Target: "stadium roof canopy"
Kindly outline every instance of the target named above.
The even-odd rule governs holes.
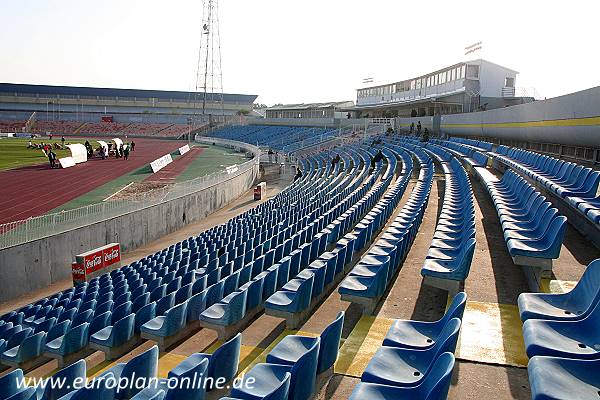
[[[351,101],[343,101],[341,102],[312,103],[289,104],[285,105],[276,105],[268,108],[268,110],[302,110],[322,108],[331,108],[333,107],[338,108],[352,106],[355,104]]]
[[[197,95],[197,100],[202,100],[203,92],[173,91],[134,89],[103,88],[64,86],[41,85],[6,83],[0,83],[0,93],[15,93],[19,95],[61,96],[66,96],[70,97],[75,96],[90,96],[130,98],[145,98],[168,99],[188,101],[192,99]],[[225,103],[246,103],[250,104],[254,102],[258,96],[257,95],[235,94],[223,93],[223,99]],[[212,100],[217,100],[220,95],[209,93],[207,99]]]

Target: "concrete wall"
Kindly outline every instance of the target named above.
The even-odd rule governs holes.
[[[187,224],[200,220],[237,198],[253,186],[258,176],[258,162],[253,167],[220,183],[198,192],[154,206],[133,212],[98,223],[24,244],[0,250],[0,302],[7,301],[31,291],[45,287],[55,282],[70,278],[71,274],[71,264],[76,254],[113,242],[120,242],[123,251],[131,250],[146,244],[181,228]]]
[[[600,97],[600,86],[563,96],[535,102],[481,112],[447,115],[441,117],[441,131],[450,135],[473,136],[485,136],[524,141],[563,144],[578,146],[600,147]]]
[[[416,132],[416,127],[418,122],[420,121],[422,126],[422,130],[426,128],[431,132],[433,132],[433,121],[434,117],[430,116],[423,116],[425,117],[403,118],[396,118],[396,129],[404,130],[408,130],[413,122],[415,126],[415,134]]]

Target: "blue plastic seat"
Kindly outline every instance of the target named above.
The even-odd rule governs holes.
[[[7,399],[23,390],[21,383],[22,383],[24,378],[23,371],[20,369],[16,369],[1,377],[0,378],[0,399]]]
[[[224,281],[220,281],[210,286],[206,290],[206,299],[205,303],[207,308],[220,301],[223,297]]]
[[[291,374],[288,367],[276,368],[279,366],[265,363],[259,363],[254,366],[243,378],[238,388],[233,388],[231,392],[231,397],[222,398],[221,400],[229,399],[233,400],[237,399],[250,400],[286,400],[291,399],[289,392],[291,378]]]
[[[45,344],[45,352],[54,353],[63,356],[76,352],[84,348],[88,344],[89,332],[89,324],[88,322],[75,326],[68,330],[64,335]]]
[[[188,301],[188,307],[187,305],[188,313],[187,320],[190,322],[194,321],[198,321],[201,313],[206,309],[206,290],[201,292],[193,295]]]
[[[89,335],[91,336],[92,335],[101,329],[106,327],[110,325],[111,321],[111,314],[113,314],[109,311],[104,312],[104,313],[96,315],[92,320],[89,327]]]
[[[600,322],[600,302],[582,319],[564,321],[528,319],[523,323],[523,334],[527,353],[530,358],[537,355],[581,359],[600,359],[600,338],[597,327]]]
[[[114,308],[111,317],[113,325],[116,321],[117,321],[132,313],[132,303],[128,301]]]
[[[267,299],[276,292],[279,279],[279,266],[275,265],[267,270],[260,274],[253,279],[262,279],[263,282],[262,287],[262,298]]]
[[[189,362],[198,363],[204,359],[208,359],[208,365],[205,376],[212,380],[207,382],[208,390],[212,389],[211,384],[221,377],[220,382],[227,382],[234,378],[237,373],[240,355],[241,343],[241,333],[238,334],[215,350],[213,354],[201,353],[196,353],[188,357]]]
[[[182,286],[175,292],[174,303],[175,305],[180,304],[186,301],[191,297],[192,293],[192,284],[189,284]]]
[[[97,302],[99,303],[94,310],[95,315],[103,314],[104,312],[108,311],[112,311],[114,304],[113,300],[110,300],[110,299],[103,302]]]
[[[344,311],[340,311],[333,322],[325,328],[320,336],[320,343],[318,359],[317,375],[324,372],[332,367],[337,359],[344,320],[345,315]]]
[[[37,400],[37,394],[35,388],[31,387],[28,387],[23,390],[18,392],[12,396],[2,400]]]
[[[259,274],[255,279],[251,281],[246,283],[239,288],[240,291],[247,291],[246,300],[246,310],[252,310],[262,304],[263,296],[262,298],[264,277],[266,274],[262,276]]]
[[[465,245],[460,248],[454,257],[446,258],[448,259],[427,258],[421,270],[421,275],[445,279],[463,281],[468,277],[476,244],[475,238],[469,238]]]
[[[230,294],[217,303],[209,307],[200,314],[200,320],[219,325],[228,326],[240,321],[244,316],[246,312],[247,291],[243,290],[244,291],[237,291]]]
[[[522,321],[529,319],[558,320],[566,321],[571,320],[578,320],[587,316],[600,300],[600,259],[590,263],[584,273],[577,285],[569,292],[562,294],[522,293],[518,299],[519,310]]]
[[[600,360],[581,360],[539,356],[535,356],[529,360],[528,369],[532,400],[547,400],[554,399],[561,400],[574,399],[583,400],[598,399],[600,391]]]
[[[135,314],[130,314],[120,320],[119,320],[113,325],[101,329],[90,337],[90,342],[103,346],[112,347],[117,347],[129,341],[134,336],[134,330]]]
[[[56,324],[51,328],[46,337],[46,343],[50,342],[53,340],[66,334],[71,327],[72,325],[70,321],[63,321],[62,323]]]
[[[75,326],[79,325],[85,322],[91,322],[91,321],[93,317],[93,310],[88,310],[81,312],[77,313],[73,319],[72,320],[72,325]]]
[[[389,270],[390,260],[390,256],[374,255],[367,255],[361,259],[339,286],[338,291],[341,295],[347,295],[370,298],[375,298],[383,295],[387,286],[387,275]]]
[[[515,239],[509,238],[507,244],[511,256],[525,256],[539,258],[555,259],[559,257],[562,243],[566,228],[566,217],[562,216],[556,216],[550,223],[543,237],[539,238],[535,238],[528,240]]]
[[[140,330],[142,333],[146,333],[157,336],[164,337],[172,336],[173,335],[185,327],[187,316],[187,302],[184,302],[167,310],[164,316],[160,315],[147,322],[141,326]]]
[[[228,276],[224,279],[223,288],[223,297],[227,296],[237,290],[239,282],[239,271]]]
[[[295,313],[305,310],[310,305],[312,292],[312,288],[314,280],[314,275],[312,275],[306,279],[292,279],[282,287],[282,289],[276,292],[268,298],[265,304],[265,309],[272,309],[291,313]]]
[[[35,314],[35,316],[22,321],[23,325],[26,326],[35,328],[36,325],[43,323],[46,319],[54,317],[58,319],[63,311],[64,309],[61,305],[53,309],[48,309],[51,307],[46,307],[42,308],[39,312]],[[19,323],[12,322],[16,325],[19,325]]]
[[[382,346],[377,351],[368,364],[361,377],[361,381],[394,386],[414,386],[419,385],[430,371],[438,357],[447,352],[453,353],[455,349],[460,329],[461,321],[457,318],[453,318],[445,325],[436,342],[432,347],[421,350]]]
[[[379,384],[364,382],[360,382],[355,388],[348,400],[420,400],[443,400],[447,399],[450,384],[455,361],[454,354],[447,352],[441,355],[435,362],[429,373],[427,374],[419,385],[410,387],[401,387]]]
[[[262,380],[272,379],[273,376],[277,376],[281,380],[288,371],[291,375],[288,399],[293,400],[308,400],[313,394],[316,377],[320,339],[293,335],[294,339],[280,342],[267,356],[267,364],[258,364],[246,374],[245,379],[249,376],[255,377],[257,383]],[[242,393],[252,393],[252,389],[242,388],[232,390],[232,396],[235,396],[238,391]]]
[[[462,319],[467,299],[465,292],[459,292],[453,299],[445,314],[441,319],[431,322],[407,320],[395,320],[385,337],[383,342],[383,346],[422,350],[434,346],[447,323],[454,318]]]
[[[203,400],[205,397],[205,387],[198,381],[200,377],[206,376],[206,372],[208,365],[208,360],[204,359],[199,361],[192,356],[185,359],[169,372],[167,379],[159,379],[156,384],[145,388],[134,396],[131,400]],[[169,380],[179,383],[177,385],[169,384]],[[189,386],[185,383],[189,381]]]
[[[56,323],[57,318],[53,317],[47,319],[42,323],[37,325],[34,330],[34,333],[44,332],[48,332],[53,328]]]
[[[52,377],[55,381],[64,380],[64,385],[56,385],[46,384],[44,388],[40,385],[37,389],[37,400],[56,400],[75,390],[74,385],[77,383],[84,382],[86,378],[86,364],[85,360],[81,359],[55,373]]]
[[[166,284],[162,284],[151,292],[150,298],[149,302],[158,301],[165,296],[166,292]]]
[[[175,293],[173,292],[166,295],[160,299],[156,302],[156,315],[159,316],[163,315],[170,309],[175,306]]]
[[[0,355],[0,358],[5,364],[10,365],[24,363],[38,357],[43,353],[44,345],[47,334],[43,331],[31,335],[24,338],[22,342],[13,348],[9,348]]]
[[[145,292],[134,299],[132,303],[132,312],[136,314],[139,310],[150,302],[150,294],[149,292]]]
[[[117,380],[122,379],[130,379],[128,380],[143,378],[147,379],[156,377],[158,370],[158,362],[159,350],[157,346],[153,346],[148,350],[133,358],[126,363],[118,363],[106,371],[101,375],[113,374]],[[118,389],[114,397],[115,400],[126,399],[130,399],[143,389],[134,385],[128,385],[123,389]]]

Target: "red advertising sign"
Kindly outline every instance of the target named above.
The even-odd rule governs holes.
[[[73,262],[72,265],[72,276],[73,282],[78,283],[84,282],[86,274],[85,275],[85,270],[82,264],[76,263],[78,262]]]
[[[110,244],[76,256],[76,262],[72,263],[72,276],[74,282],[79,283],[87,280],[89,275],[115,265],[120,265],[121,258],[120,243],[112,243]]]
[[[85,268],[85,274],[89,274],[95,271],[103,268],[103,250],[99,250],[92,253],[87,253],[83,258],[83,264]]]
[[[116,263],[120,262],[121,258],[120,245],[118,243],[110,245],[103,250],[103,264],[104,262],[103,268],[110,266]]]

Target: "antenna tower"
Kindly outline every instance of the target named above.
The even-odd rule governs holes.
[[[218,0],[202,0],[203,6],[200,41],[198,52],[198,60],[196,74],[196,86],[194,107],[197,115],[198,111],[197,103],[201,99],[201,117],[194,118],[204,123],[208,121],[211,127],[220,122],[224,122],[225,117],[223,99],[222,71],[221,66],[221,51],[219,27]]]

